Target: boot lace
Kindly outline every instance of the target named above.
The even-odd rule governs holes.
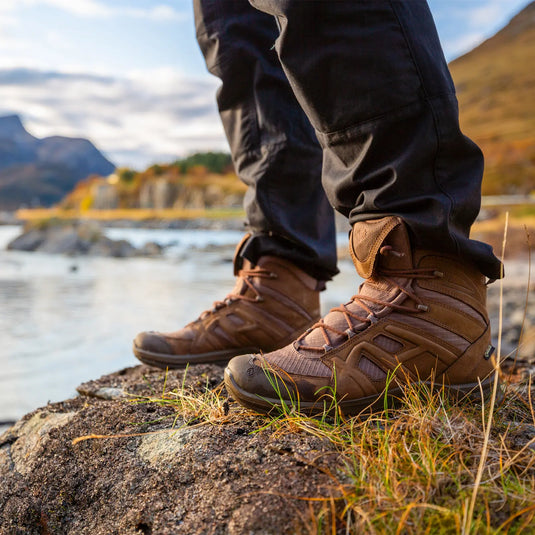
[[[443,278],[443,273],[432,268],[415,268],[395,270],[385,269],[377,270],[377,275],[404,294],[416,304],[416,308],[394,303],[369,296],[357,294],[352,296],[348,304],[356,303],[367,315],[362,315],[348,310],[346,303],[334,308],[329,311],[342,313],[347,324],[347,329],[343,331],[325,323],[323,318],[302,334],[295,342],[296,349],[301,348],[315,352],[325,353],[333,349],[333,344],[329,336],[329,332],[346,337],[346,341],[350,339],[368,326],[378,321],[376,314],[367,303],[372,303],[398,311],[414,314],[426,312],[429,308],[416,294],[397,283],[392,277],[412,279],[428,279]],[[312,346],[300,344],[302,340],[315,329],[319,329],[325,342],[323,346]],[[389,245],[380,249],[382,255],[404,256],[403,254],[393,250]],[[356,331],[352,320],[358,323],[367,324]]]
[[[264,300],[259,290],[253,283],[252,278],[262,278],[273,279],[277,278],[277,274],[263,268],[257,267],[249,269],[240,269],[237,274],[237,279],[243,282],[241,293],[229,293],[223,300],[214,302],[211,309],[202,312],[196,322],[201,321],[225,307],[236,301],[243,301],[255,303],[263,302]],[[248,288],[254,294],[253,296],[245,295]]]

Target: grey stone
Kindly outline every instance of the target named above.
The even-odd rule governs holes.
[[[162,254],[163,248],[161,245],[155,242],[148,242],[143,245],[143,247],[138,251],[140,255],[147,256],[157,256]]]
[[[80,239],[77,232],[71,228],[64,229],[58,230],[49,233],[46,240],[38,249],[38,251],[53,254],[82,254],[86,252],[88,247],[87,244]]]
[[[7,245],[7,250],[30,251],[34,251],[45,241],[46,237],[45,232],[37,229],[34,229],[24,233],[13,240]]]
[[[118,399],[127,397],[127,395],[123,389],[119,388],[107,387],[103,387],[95,391],[93,395],[94,397],[103,399],[108,400]]]

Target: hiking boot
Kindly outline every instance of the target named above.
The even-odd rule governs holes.
[[[350,252],[359,275],[365,279],[357,294],[349,302],[331,310],[326,316],[291,344],[279,350],[263,355],[244,355],[233,358],[224,372],[228,393],[244,406],[263,413],[283,404],[308,413],[320,412],[336,398],[339,407],[347,414],[384,407],[385,398],[390,402],[401,397],[407,383],[422,383],[443,387],[455,394],[480,396],[480,387],[484,392],[491,389],[495,367],[491,359],[490,330],[486,307],[486,280],[474,266],[456,257],[434,251],[412,249],[406,227],[400,218],[391,216],[354,224],[350,238]]]
[[[202,313],[200,317],[179,331],[170,333],[148,332],[140,333],[134,340],[133,350],[136,357],[144,363],[164,369],[184,367],[188,364],[207,363],[226,363],[233,356],[250,352],[269,352],[284,346],[293,340],[320,318],[319,292],[325,284],[313,278],[285,259],[271,256],[262,256],[255,265],[240,257],[240,251],[246,239],[237,248],[234,260],[234,270],[237,280],[233,291],[222,301],[215,302],[212,308]]]

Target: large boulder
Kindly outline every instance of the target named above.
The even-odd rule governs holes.
[[[340,461],[326,440],[304,433],[281,435],[273,428],[263,428],[266,421],[234,405],[229,412],[222,402],[213,424],[191,416],[186,418],[175,411],[171,403],[147,402],[159,392],[185,388],[200,396],[208,389],[217,389],[222,379],[223,368],[213,365],[199,365],[183,371],[162,372],[143,366],[128,369],[79,386],[80,397],[44,407],[28,415],[0,437],[0,532],[8,534],[75,533],[81,535],[188,534],[241,535],[246,533],[282,535],[302,532],[312,512],[308,500],[328,499],[335,491],[329,473],[340,469]]]

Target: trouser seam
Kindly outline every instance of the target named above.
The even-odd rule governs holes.
[[[418,76],[425,99],[429,106],[434,126],[436,138],[436,151],[433,166],[433,177],[436,187],[449,200],[448,221],[451,221],[456,209],[454,198],[443,188],[437,176],[437,163],[439,158],[441,147],[439,120],[435,109],[433,105],[432,100],[436,99],[439,95],[430,96],[427,91],[422,74],[409,39],[402,23],[396,10],[394,3],[390,0],[391,9],[397,21],[402,34],[414,67]],[[454,244],[458,254],[460,254],[460,245],[454,235],[450,232],[450,236]],[[441,95],[451,97],[452,92],[446,92]]]
[[[440,153],[441,145],[439,130],[439,118],[430,100],[429,102],[429,106],[435,127],[437,140],[437,148],[433,168],[433,175],[437,188],[450,200],[450,208],[448,212],[448,221],[451,221],[456,210],[456,206],[454,198],[450,196],[447,192],[441,185],[436,176],[436,168]],[[456,236],[450,232],[450,236],[455,245],[458,254],[460,255],[461,248]]]

